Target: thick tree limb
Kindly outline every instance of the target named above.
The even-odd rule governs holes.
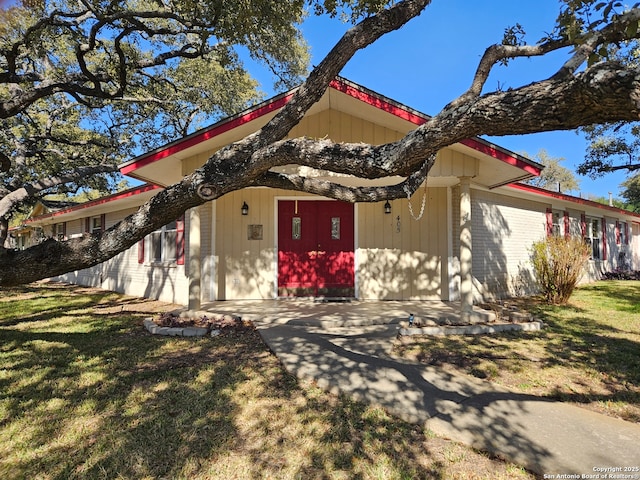
[[[256,185],[295,191],[307,192],[348,202],[376,202],[387,200],[410,197],[426,180],[429,171],[435,162],[436,154],[430,156],[420,169],[398,184],[386,186],[358,187],[349,186],[316,178],[312,178],[299,175],[282,174],[269,171],[255,181]]]
[[[496,44],[487,48],[477,68],[470,88],[450,105],[454,107],[480,95],[493,68],[498,63],[506,60],[525,57],[542,56],[554,51],[575,45],[566,38],[555,38],[536,45],[512,45]],[[628,25],[637,24],[640,20],[640,9],[636,8],[616,17],[608,24],[600,30],[587,32],[576,47],[574,53],[553,76],[558,79],[564,78],[575,73],[599,47],[605,44],[616,43],[640,37],[640,29],[634,30],[634,34],[630,38]]]
[[[268,172],[273,165],[292,163],[370,178],[399,174],[417,182],[427,174],[432,156],[442,148],[468,138],[480,135],[507,135],[571,129],[587,124],[639,119],[640,114],[640,70],[612,62],[600,63],[568,77],[555,77],[506,92],[497,92],[471,97],[450,105],[399,141],[386,145],[334,144],[328,141],[313,141],[309,139],[282,140],[323,93],[331,81],[356,51],[419,13],[430,1],[402,1],[381,15],[366,20],[348,32],[332,52],[310,76],[286,107],[262,130],[215,153],[200,169],[159,193],[132,215],[105,232],[66,242],[50,242],[22,251],[8,251],[0,256],[0,285],[12,285],[88,267],[102,262],[125,250],[149,233],[179,216],[184,211],[235,190],[255,185],[288,185],[292,188],[304,188],[331,197],[383,199],[383,195],[399,194],[398,188],[405,191],[404,185],[379,190],[349,189],[328,183],[324,184],[293,176],[280,176]],[[20,270],[11,267],[20,264]]]
[[[94,166],[88,166],[79,168],[72,172],[54,177],[49,177],[23,186],[5,195],[0,198],[0,217],[6,216],[18,205],[27,199],[39,193],[60,185],[71,183],[90,175],[95,175],[101,173],[110,173],[117,172],[117,167],[110,165],[96,165]]]

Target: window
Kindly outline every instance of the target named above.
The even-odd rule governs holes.
[[[617,242],[619,244],[626,245],[629,243],[628,240],[628,224],[625,222],[620,222],[619,225],[617,224],[618,229]]]
[[[591,258],[595,260],[599,260],[602,258],[601,251],[601,223],[600,219],[594,218],[588,218],[587,223],[586,242],[590,244],[592,253]]]
[[[146,238],[148,250],[148,261],[151,263],[164,263],[169,264],[174,263],[180,265],[184,264],[184,216],[172,222],[153,232]],[[138,245],[138,263],[144,263],[145,257],[145,240],[141,240]]]
[[[561,213],[557,211],[553,211],[552,216],[552,235],[556,237],[558,237],[562,236],[562,234]]]
[[[104,231],[105,223],[105,214],[99,216],[89,217],[85,218],[85,232],[90,233],[98,233]]]
[[[99,232],[102,230],[102,220],[100,216],[96,216],[98,217],[91,217],[90,220],[90,233]]]
[[[177,228],[176,221],[173,221],[160,229],[152,233],[150,237],[151,257],[151,261],[156,262],[175,262],[176,258],[176,246]]]
[[[66,224],[64,223],[57,223],[59,224],[54,224],[53,229],[53,236],[56,240],[60,241],[64,241],[65,240],[66,232]]]

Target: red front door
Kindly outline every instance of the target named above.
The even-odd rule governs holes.
[[[354,296],[354,223],[353,204],[334,201],[280,200],[278,206],[278,296],[307,296],[350,297]]]

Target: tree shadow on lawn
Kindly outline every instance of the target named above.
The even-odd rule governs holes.
[[[396,470],[412,472],[421,478],[445,478],[437,462],[428,467],[413,465],[415,458],[401,433],[389,436],[379,433],[391,428],[389,419],[361,418],[366,415],[364,405],[354,403],[327,405],[321,400],[307,396],[301,406],[300,399],[306,395],[293,377],[285,373],[255,331],[239,336],[198,339],[184,339],[149,336],[137,320],[127,317],[107,315],[86,323],[95,326],[85,333],[64,333],[3,328],[0,350],[0,423],[0,477],[8,479],[31,478],[43,475],[55,479],[113,477],[130,478],[170,478],[203,475],[213,478],[238,475],[261,479],[266,471],[284,479],[283,471],[292,471],[292,476],[317,476],[330,464],[339,469],[355,468],[348,456],[362,454],[358,439],[345,440],[347,432],[327,433],[328,439],[315,432],[316,424],[330,423],[329,431],[342,429],[338,417],[363,428],[359,435],[380,436],[376,441],[378,456],[361,459],[374,469],[376,460],[388,457]],[[270,409],[288,405],[309,422],[303,425],[307,441],[315,442],[307,457],[292,465],[288,458],[295,436],[276,421]],[[260,432],[244,428],[246,399],[254,397],[264,404],[255,421],[270,431],[271,437],[261,441]],[[246,459],[235,470],[234,452]],[[270,442],[265,448],[260,441]]]
[[[228,362],[222,349],[211,349],[203,342],[183,342],[185,351],[175,351],[167,357],[162,357],[163,347],[176,340],[140,335],[126,335],[105,331],[89,333],[36,333],[4,329],[0,370],[7,372],[0,383],[0,435],[4,437],[0,466],[1,478],[33,478],[41,474],[60,479],[109,476],[130,478],[161,477],[180,470],[187,460],[194,462],[211,458],[212,452],[226,450],[233,442],[235,431],[233,420],[236,402],[231,398],[237,385],[245,380],[241,362]],[[215,381],[201,381],[198,377],[211,368],[215,375]]]
[[[579,309],[571,308],[577,314],[569,318],[563,318],[548,312],[544,318],[546,326],[541,332],[508,332],[495,335],[435,338],[422,340],[416,358],[420,363],[437,366],[453,365],[476,377],[495,381],[500,377],[511,376],[511,381],[521,378],[523,388],[537,388],[536,381],[547,382],[545,371],[565,372],[566,377],[558,378],[559,385],[545,396],[551,399],[583,404],[596,403],[627,403],[632,407],[624,415],[626,420],[640,422],[640,342],[628,337],[628,332],[581,315]],[[402,355],[405,346],[399,344],[398,349]],[[573,383],[569,388],[561,388]]]

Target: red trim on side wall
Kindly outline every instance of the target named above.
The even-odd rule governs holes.
[[[569,201],[573,203],[590,206],[623,214],[640,218],[640,213],[632,212],[628,211],[589,200],[560,193],[521,183],[514,183],[507,185],[507,187],[546,197]]]
[[[185,261],[185,215],[183,214],[176,220],[176,265],[184,265]]]
[[[548,237],[552,236],[553,232],[553,216],[552,209],[547,207],[546,212],[546,231],[547,237]]]
[[[35,220],[39,220],[47,218],[52,218],[72,212],[77,211],[118,200],[126,198],[160,188],[159,186],[148,184],[146,184],[139,187],[131,189],[84,203],[78,205],[54,212],[38,216],[31,219],[26,219],[25,224]],[[88,226],[86,230],[88,232]]]

